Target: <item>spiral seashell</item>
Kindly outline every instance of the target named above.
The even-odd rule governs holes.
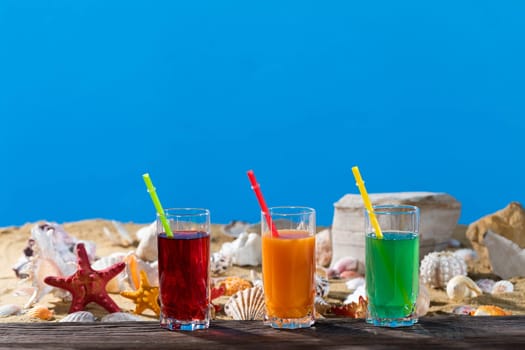
[[[20,306],[13,304],[7,304],[0,307],[0,318],[3,317],[7,317],[12,315],[16,315],[20,314],[22,309]]]
[[[265,309],[264,293],[262,288],[258,287],[254,287],[237,292],[231,296],[224,306],[224,312],[235,320],[260,320],[264,319]]]
[[[47,308],[48,307],[42,306],[35,306],[27,311],[27,315],[32,318],[37,318],[43,320],[51,320],[54,316],[54,311]]]
[[[329,294],[330,285],[328,280],[316,274],[315,277],[316,292],[316,296],[325,297]]]
[[[58,321],[61,322],[92,322],[96,321],[96,317],[90,312],[86,311],[79,311],[69,314],[60,320]]]
[[[135,315],[129,313],[121,312],[114,312],[116,313],[112,313],[108,314],[101,318],[101,322],[121,322],[138,321],[143,320],[139,317]]]
[[[509,293],[514,291],[514,286],[510,281],[506,280],[501,280],[496,282],[495,282],[491,290],[491,294]]]
[[[461,275],[457,275],[448,281],[446,288],[446,291],[449,298],[455,301],[460,301],[466,298],[475,297],[483,294],[481,290],[473,280],[466,276]]]
[[[420,275],[422,282],[433,288],[445,288],[447,284],[454,276],[463,275],[467,275],[467,267],[464,259],[449,252],[433,252],[426,255],[421,262],[420,271]]]

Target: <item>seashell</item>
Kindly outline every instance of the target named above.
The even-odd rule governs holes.
[[[245,289],[248,289],[252,287],[252,283],[249,281],[236,276],[230,276],[232,277],[227,277],[223,279],[217,283],[217,287],[220,287],[222,284],[225,288],[225,295],[230,296],[234,295],[236,293]]]
[[[154,261],[158,259],[157,236],[157,229],[156,222],[154,222],[149,225],[141,228],[136,232],[136,235],[139,240],[139,243],[136,250],[136,254],[139,259],[146,261]]]
[[[346,298],[343,303],[346,304],[350,304],[354,303],[357,304],[359,303],[359,299],[362,298],[366,299],[366,294],[365,285],[361,285],[350,294]]]
[[[480,279],[476,281],[476,283],[481,290],[485,293],[491,293],[492,291],[492,289],[495,283],[495,281],[491,279]]]
[[[224,306],[224,312],[235,320],[262,320],[265,313],[265,305],[263,288],[257,287],[253,287],[238,292],[231,296]]]
[[[501,280],[496,282],[495,282],[491,291],[491,294],[509,293],[514,291],[514,286],[510,281],[506,280]]]
[[[446,288],[446,291],[449,299],[456,301],[460,301],[466,298],[475,297],[481,295],[483,293],[474,281],[468,277],[463,275],[457,275],[448,281]]]
[[[6,317],[20,314],[22,309],[20,306],[13,304],[8,304],[0,306],[0,318],[2,317]]]
[[[159,286],[158,273],[158,261],[151,262],[147,262],[137,257],[135,253],[130,253],[123,259],[126,263],[126,274],[125,274],[128,284],[136,291],[140,286],[140,271],[144,271],[146,273],[148,280],[152,286]],[[123,291],[124,289],[120,290]]]
[[[364,286],[366,282],[364,277],[358,277],[351,279],[346,282],[346,287],[350,290],[352,291],[363,285]]]
[[[229,223],[230,224],[223,225],[219,228],[221,228],[221,232],[229,236],[233,237],[237,237],[242,233],[247,231],[251,226],[251,224],[247,222],[238,220],[234,220]]]
[[[472,306],[468,305],[460,305],[462,306],[455,307],[452,311],[453,314],[464,315],[471,315],[471,313],[475,312],[476,308]]]
[[[262,241],[259,234],[242,232],[234,241],[223,243],[220,252],[223,256],[230,256],[233,264],[240,266],[257,266],[261,265],[262,259],[262,250],[261,252]]]
[[[97,270],[102,270],[115,264],[123,261],[126,255],[127,254],[118,252],[105,257],[103,257],[95,261],[92,265],[93,268]],[[117,293],[125,289],[125,273],[121,272],[106,284],[106,290],[111,293]]]
[[[419,317],[421,317],[427,314],[429,310],[431,300],[429,292],[425,285],[420,281],[419,286],[419,291],[418,296],[416,302],[416,307],[415,314]]]
[[[465,262],[462,258],[457,256],[450,252],[431,252],[422,259],[420,266],[420,277],[422,282],[433,288],[445,288],[447,284],[454,276],[463,275],[467,275],[467,267]]]
[[[475,316],[501,316],[512,315],[512,313],[505,310],[499,307],[492,305],[481,305],[483,306],[479,306],[476,310],[471,312],[470,315]]]
[[[210,264],[210,270],[212,274],[217,275],[221,275],[225,273],[228,268],[232,265],[231,257],[223,255],[221,252],[216,252],[211,255]]]
[[[483,241],[488,251],[493,272],[497,275],[504,279],[507,279],[512,277],[525,276],[525,269],[522,267],[525,266],[525,249],[520,248],[516,243],[508,239],[489,230],[485,235]]]
[[[32,318],[37,318],[43,320],[51,320],[54,316],[54,311],[47,308],[48,307],[42,306],[35,306],[27,311],[27,315]]]
[[[329,268],[327,272],[328,278],[340,278],[347,272],[351,272],[353,277],[357,274],[364,274],[364,267],[362,263],[356,258],[349,256],[345,256],[334,262],[333,266]],[[348,277],[352,277],[348,274],[346,274]]]
[[[331,229],[326,229],[317,233],[315,237],[316,243],[315,253],[316,259],[316,266],[328,267],[332,259],[332,250]]]
[[[330,287],[329,282],[327,279],[320,276],[316,274],[315,276],[316,294],[318,296],[322,297],[326,297],[329,293]]]
[[[86,311],[79,311],[69,314],[57,322],[92,322],[96,321],[96,317],[90,312]]]
[[[112,313],[108,314],[101,318],[101,322],[122,322],[137,321],[141,321],[142,319],[138,316],[129,313],[123,312],[114,312],[116,313]]]

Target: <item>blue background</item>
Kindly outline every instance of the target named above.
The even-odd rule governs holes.
[[[358,193],[351,172],[352,165],[359,165],[369,192],[412,191],[448,192],[463,204],[460,222],[467,224],[514,201],[524,201],[525,6],[523,1],[250,1],[43,1],[2,0],[0,7],[0,165],[0,226],[17,225],[42,219],[61,222],[92,218],[103,218],[140,222],[152,222],[155,212],[140,175],[149,171],[164,206],[198,206],[210,208],[216,224],[234,220],[259,221],[259,209],[245,173],[253,168],[269,205],[300,204],[317,208],[319,225],[331,225],[334,203],[346,193]]]

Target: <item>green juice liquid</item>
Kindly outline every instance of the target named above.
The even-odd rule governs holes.
[[[366,285],[368,300],[369,317],[393,319],[408,317],[414,312],[419,286],[419,236],[413,233],[383,231],[383,239],[377,239],[374,233],[367,233],[366,238]]]

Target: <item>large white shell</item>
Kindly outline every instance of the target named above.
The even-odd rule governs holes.
[[[238,292],[231,296],[224,306],[224,312],[235,320],[262,320],[265,313],[265,305],[263,288],[257,287],[252,287]]]
[[[96,321],[96,317],[90,312],[86,311],[79,311],[69,314],[60,320],[58,321],[61,322],[92,322]]]
[[[433,252],[426,255],[421,262],[420,269],[420,277],[422,282],[433,288],[445,288],[449,280],[451,280],[454,276],[463,275],[467,275],[467,267],[463,258],[457,256],[450,252]]]
[[[455,301],[461,301],[466,298],[476,297],[477,296],[482,295],[483,292],[473,280],[466,276],[458,275],[449,280],[447,284],[446,291],[449,298]]]
[[[136,254],[141,260],[148,261],[154,261],[158,259],[157,236],[157,229],[156,222],[154,222],[149,225],[141,228],[137,231],[136,236],[140,241],[138,246],[136,250]]]
[[[0,306],[0,317],[7,317],[12,315],[16,315],[20,314],[22,309],[20,306],[13,304],[8,304]]]
[[[138,321],[143,320],[139,317],[135,315],[129,313],[121,312],[114,312],[116,313],[112,313],[108,314],[101,318],[101,322],[121,322]]]
[[[219,252],[224,256],[230,256],[233,264],[241,266],[259,266],[262,261],[262,254],[261,249],[262,241],[259,234],[243,232],[239,234],[238,238],[231,242],[224,242]]]
[[[500,235],[496,234],[489,230],[484,237],[484,243],[488,250],[493,271],[497,275],[504,279],[507,279],[512,277],[525,276],[525,250],[512,241]]]
[[[514,291],[514,286],[511,281],[505,280],[496,281],[492,288],[491,293],[492,294],[494,294],[509,293]]]

